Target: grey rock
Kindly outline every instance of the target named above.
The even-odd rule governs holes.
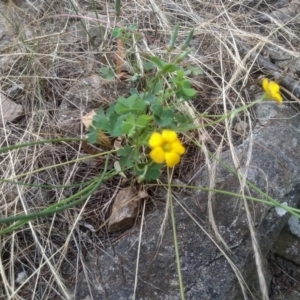
[[[298,150],[300,142],[300,117],[291,108],[270,103],[263,103],[255,109],[259,116],[266,106],[276,111],[276,118],[270,119],[256,130],[252,134],[243,144],[235,148],[239,163],[239,168],[244,171],[247,154],[252,142],[252,152],[247,174],[247,180],[280,202],[285,202],[290,206],[296,206],[300,199],[300,154]],[[184,283],[186,299],[201,299],[228,300],[244,298],[236,277],[228,261],[202,229],[192,220],[191,216],[214,238],[208,221],[207,192],[202,191],[191,195],[179,195],[174,205],[182,273]],[[165,232],[160,243],[160,229],[164,216],[164,205],[159,204],[146,216],[141,243],[136,299],[180,299],[172,233],[170,221],[166,224]],[[82,299],[91,293],[95,299],[131,299],[133,294],[139,238],[139,229],[135,228],[113,246],[104,248],[99,257],[87,260],[87,267],[90,271],[90,291],[82,274],[78,278],[77,288],[72,288],[76,299]],[[228,254],[245,279],[249,287],[258,290],[257,275],[249,229],[244,205],[240,197],[216,193],[213,197],[213,209],[215,222],[220,233],[232,252]],[[263,260],[273,245],[290,216],[286,214],[280,214],[272,207],[255,202],[247,201]],[[240,184],[236,176],[219,163],[216,174],[216,189],[240,193]],[[196,186],[208,187],[209,175],[208,170],[202,170],[193,181]],[[228,166],[233,167],[231,152],[227,151],[221,155],[220,160]],[[263,198],[251,186],[245,193],[254,197]],[[269,282],[270,276],[266,273],[266,281]],[[186,209],[191,215],[190,217],[182,207]],[[249,299],[259,299],[253,298],[249,295]]]
[[[273,45],[265,45],[264,50],[267,55],[273,61],[274,61],[275,65],[281,68],[282,69],[287,69],[292,72],[296,74],[300,74],[300,58],[299,53],[286,50],[287,51],[282,50],[285,49],[284,45],[279,45],[282,47],[276,47]]]
[[[6,122],[7,121],[13,121],[20,117],[20,116],[24,115],[24,110],[22,105],[17,104],[5,96],[0,92],[0,107],[1,105],[0,112],[0,118],[1,124]]]
[[[280,255],[282,257],[299,265],[300,265],[300,237],[294,235],[291,231],[290,225],[288,224],[286,225],[285,225],[274,245],[274,247],[272,247],[272,251],[276,254]]]
[[[299,14],[300,10],[300,6],[298,2],[296,1],[278,1],[277,6],[272,0],[272,6],[275,7],[279,8],[267,14],[266,13],[262,14],[261,13],[257,19],[257,20],[261,22],[267,22],[265,21],[274,22],[291,23],[295,23],[299,22],[297,18]],[[282,2],[284,3],[279,3]]]

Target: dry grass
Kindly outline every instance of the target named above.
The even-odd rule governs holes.
[[[115,22],[113,2],[98,0],[91,1],[77,0],[49,1],[9,0],[1,3],[0,12],[8,30],[5,42],[0,47],[0,86],[3,93],[25,108],[25,117],[15,122],[0,125],[1,146],[66,136],[57,121],[61,103],[65,100],[66,91],[80,79],[93,74],[97,74],[102,66],[114,65],[113,57],[115,46],[110,34]],[[272,5],[273,1],[254,2],[250,1],[205,1],[189,0],[175,1],[169,0],[161,1],[153,0],[131,1],[122,1],[121,25],[137,24],[144,39],[135,47],[127,49],[133,55],[155,54],[159,56],[166,53],[166,46],[175,24],[180,24],[179,41],[183,41],[190,30],[194,27],[193,51],[185,63],[200,67],[204,73],[192,80],[199,95],[187,109],[195,116],[200,124],[204,124],[209,120],[204,114],[221,116],[257,97],[249,88],[263,72],[251,62],[241,57],[238,50],[240,43],[247,43],[256,51],[261,51],[265,45],[278,48],[296,59],[299,55],[300,40],[299,21],[295,17],[283,24],[271,14],[276,8]],[[1,280],[0,299],[68,299],[70,295],[66,287],[76,280],[76,274],[82,270],[85,253],[101,246],[101,239],[106,233],[101,226],[108,216],[110,203],[120,179],[113,179],[105,184],[82,205],[47,218],[38,219],[9,235],[1,236],[0,274]],[[42,209],[75,193],[80,188],[71,185],[87,181],[100,173],[103,167],[103,160],[76,161],[85,155],[79,144],[75,143],[47,144],[12,151],[7,154],[1,154],[0,170],[2,178],[15,179],[28,184],[45,184],[64,187],[43,188],[5,183],[1,183],[1,217]],[[187,137],[196,139],[203,151],[191,145],[181,167],[174,174],[184,181],[191,180],[201,164],[206,163],[211,171],[210,188],[214,188],[214,167],[209,158],[208,151],[217,155],[229,148],[235,158],[234,145],[252,132],[252,114],[246,111],[242,117],[250,126],[249,132],[239,133],[233,131],[234,124],[238,119],[227,120],[213,127],[200,129]],[[263,298],[268,298],[258,251],[253,233],[253,242]],[[84,22],[88,29],[92,26],[95,30],[90,32],[92,41],[85,32],[77,33],[75,25],[80,21]],[[210,208],[210,220],[219,241],[223,241],[213,221],[213,210]],[[56,165],[71,160],[75,163],[60,166]],[[244,286],[242,277],[236,269],[240,282]],[[241,182],[241,191],[245,189],[245,182]],[[106,105],[103,101],[99,101],[99,106]],[[51,166],[39,172],[33,171]],[[78,136],[84,136],[83,130]],[[99,18],[99,22],[92,21]]]

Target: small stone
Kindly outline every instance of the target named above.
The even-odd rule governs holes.
[[[0,94],[0,100],[1,110],[0,119],[2,119],[2,121],[1,123],[8,121],[13,121],[24,114],[24,110],[22,106],[22,105],[17,104],[5,96],[1,93]]]
[[[275,207],[275,209],[278,215],[281,216],[285,215],[287,212],[288,211],[283,208],[279,207]],[[282,205],[288,206],[287,202],[283,202]]]
[[[244,121],[239,121],[241,122],[236,123],[234,127],[235,131],[236,131],[240,134],[246,133],[244,132],[246,131],[248,127],[248,123]]]
[[[294,215],[289,218],[288,224],[290,228],[291,233],[299,237],[300,237],[300,226],[299,219]]]
[[[123,189],[117,194],[116,199],[113,205],[112,212],[111,216],[109,220],[108,230],[111,234],[119,231],[128,229],[133,226],[137,216],[139,204],[141,197],[132,187],[128,187]]]
[[[21,284],[23,284],[26,280],[28,277],[27,273],[25,272],[27,271],[23,271],[17,274],[17,276],[16,283]]]
[[[276,241],[276,243],[274,243],[274,247],[272,247],[272,251],[276,254],[286,259],[299,265],[300,265],[300,238],[294,235],[291,231],[290,224],[286,224],[280,234]]]

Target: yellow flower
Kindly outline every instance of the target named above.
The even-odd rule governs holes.
[[[270,81],[266,78],[264,78],[262,84],[264,91],[265,89],[266,97],[269,99],[271,99],[275,101],[279,104],[281,104],[283,100],[283,99],[279,91],[280,90],[280,86],[275,82],[274,81]]]
[[[163,130],[161,134],[155,131],[151,136],[149,141],[149,145],[152,149],[150,153],[151,159],[156,163],[160,164],[166,162],[167,166],[171,168],[178,164],[180,161],[180,155],[184,154],[185,150],[184,146],[181,143],[177,136],[177,133],[171,130]]]

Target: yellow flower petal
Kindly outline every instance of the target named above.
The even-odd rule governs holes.
[[[162,135],[162,136],[164,140],[164,142],[168,143],[172,143],[176,141],[177,139],[177,133],[175,131],[169,130],[163,130]]]
[[[280,93],[279,94],[280,86],[275,82],[271,81],[269,84],[270,95],[272,100],[275,100],[277,103],[281,104],[283,100],[283,99]]]
[[[272,100],[274,100],[279,104],[281,104],[283,101],[283,99],[280,93],[276,93],[278,94],[274,94],[272,98]]]
[[[270,81],[266,78],[264,78],[262,84],[263,88],[265,91],[268,98],[275,101],[279,104],[281,104],[283,100],[283,99],[279,91],[280,91],[280,85],[273,81]]]
[[[166,155],[163,149],[164,148],[158,147],[156,147],[150,152],[150,156],[152,160],[156,163],[160,164],[164,162],[166,158]]]
[[[161,147],[164,141],[164,140],[161,134],[157,133],[158,132],[153,132],[151,136],[149,142],[149,146],[153,148],[157,147]]]
[[[172,144],[172,151],[173,151],[179,154],[180,155],[184,154],[185,153],[185,149],[183,145],[181,144],[180,140],[178,140],[173,143]]]
[[[178,154],[175,152],[170,152],[165,154],[166,160],[166,162],[167,166],[171,168],[175,166],[180,162],[180,158],[179,154]]]
[[[264,90],[268,95],[269,93],[269,80],[266,78],[264,78],[262,84]]]
[[[269,90],[271,94],[276,93],[278,93],[280,89],[280,87],[276,82],[272,81],[270,81],[269,84]]]

